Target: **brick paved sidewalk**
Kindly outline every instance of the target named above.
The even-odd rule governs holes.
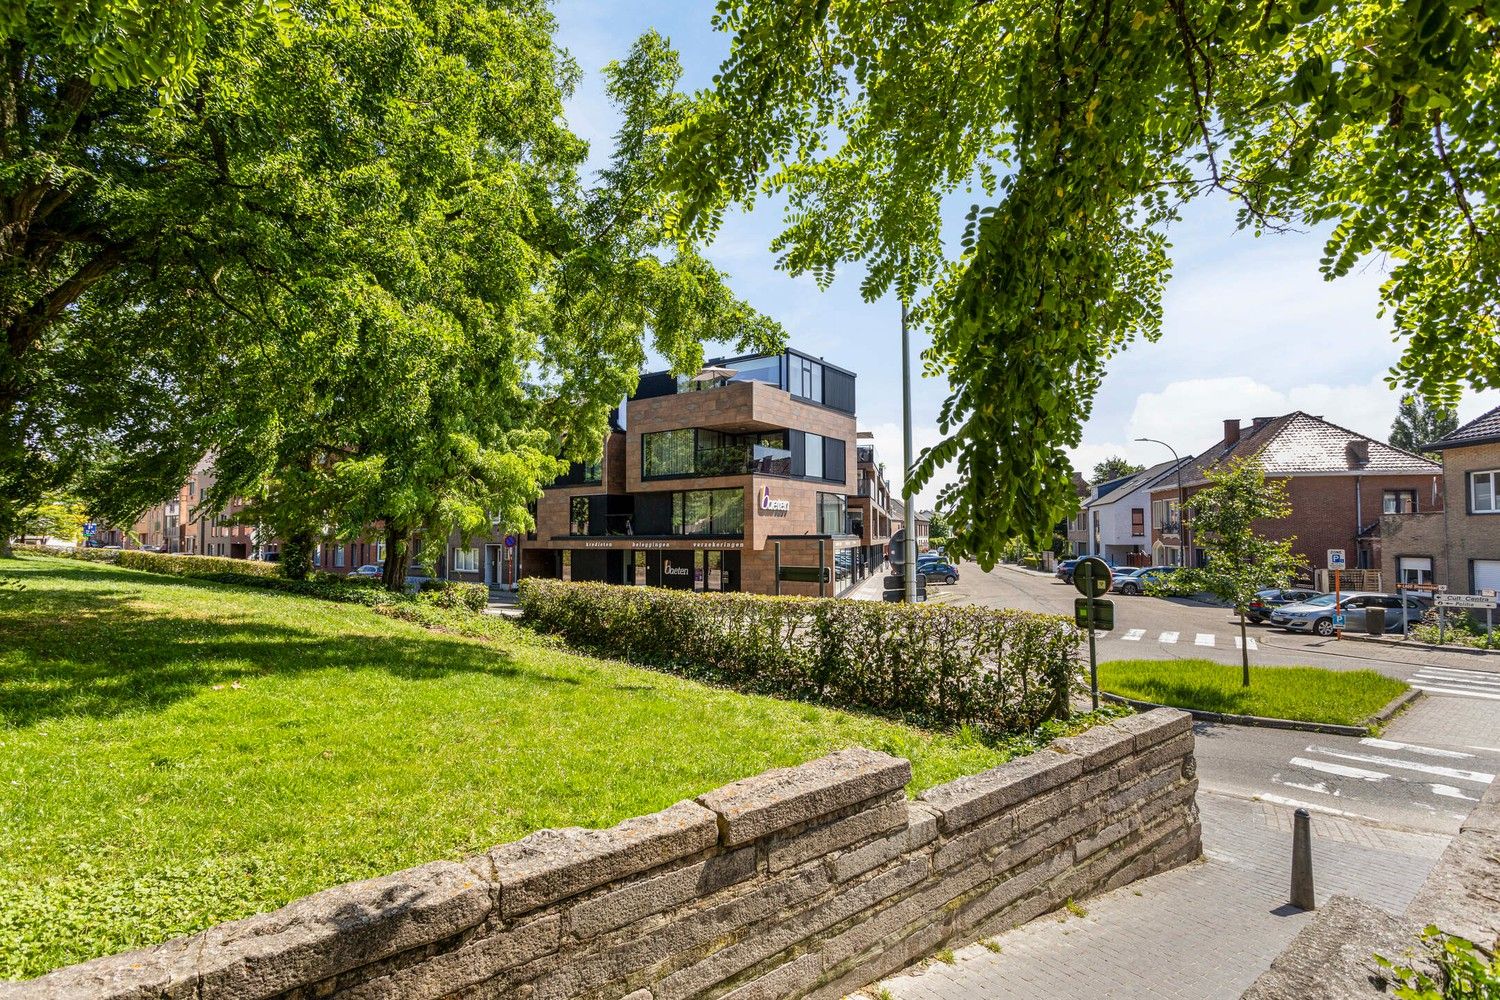
[[[1082,902],[1088,915],[1049,915],[991,940],[1002,949],[996,954],[978,943],[956,951],[953,965],[935,961],[867,989],[868,995],[906,1000],[1075,1000],[1079,998],[1238,998],[1311,917],[1287,906],[1291,842],[1289,809],[1202,792],[1198,796],[1204,831],[1205,860]],[[1446,845],[1447,837],[1386,830],[1316,814],[1313,821],[1315,881],[1320,902],[1336,892],[1354,895],[1399,912],[1412,897]]]

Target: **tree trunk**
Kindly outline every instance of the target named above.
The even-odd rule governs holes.
[[[280,564],[281,576],[295,580],[306,580],[311,570],[312,556],[315,540],[313,533],[309,531],[301,531],[287,538],[281,547]]]
[[[407,573],[410,561],[410,529],[399,529],[391,526],[388,521],[385,534],[386,544],[386,557],[383,569],[383,585],[386,590],[395,593],[404,592]]]
[[[1242,607],[1239,611],[1239,621],[1241,633],[1242,664],[1243,673],[1242,686],[1249,688],[1250,684],[1250,669],[1248,657],[1248,643],[1246,617]]]

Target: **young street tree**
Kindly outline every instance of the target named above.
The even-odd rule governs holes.
[[[954,3],[950,0],[821,0],[815,4],[721,0],[714,23],[733,38],[709,100],[678,133],[672,151],[680,224],[686,231],[713,232],[729,205],[773,194],[786,203],[785,228],[771,243],[785,269],[827,282],[849,261],[868,265],[861,292],[871,301],[890,293],[913,304],[934,338],[925,362],[952,386],[939,418],[945,440],[921,454],[907,488],[917,492],[947,463],[957,463],[957,482],[942,494],[959,527],[954,547],[990,566],[1015,535],[1040,543],[1074,503],[1063,455],[1078,443],[1106,362],[1133,339],[1160,335],[1163,285],[1171,263],[1167,233],[1188,198],[1224,194],[1238,202],[1241,225],[1258,231],[1298,225],[1330,226],[1322,272],[1332,280],[1373,256],[1391,263],[1381,296],[1406,347],[1392,374],[1397,383],[1448,405],[1464,385],[1500,388],[1500,118],[1493,113],[1500,39],[1494,3],[1377,0],[1238,3],[1143,0]],[[941,238],[944,200],[962,190],[975,196],[957,259],[946,259]]]
[[[1257,462],[1236,460],[1223,468],[1208,470],[1209,485],[1190,496],[1187,505],[1197,544],[1204,551],[1205,563],[1202,567],[1181,569],[1169,578],[1172,592],[1206,592],[1231,604],[1239,617],[1244,687],[1250,685],[1246,612],[1250,601],[1260,589],[1288,586],[1303,562],[1292,550],[1293,539],[1273,540],[1258,534],[1256,524],[1288,516],[1292,512],[1284,482],[1266,480],[1263,467]]]
[[[1417,396],[1409,395],[1403,398],[1392,426],[1389,442],[1392,446],[1420,454],[1425,447],[1449,434],[1458,428],[1458,418],[1456,409],[1436,404],[1431,404]]]

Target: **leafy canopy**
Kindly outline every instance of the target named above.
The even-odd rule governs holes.
[[[1456,409],[1438,404],[1431,404],[1416,395],[1408,395],[1402,399],[1392,426],[1389,441],[1390,445],[1412,452],[1420,453],[1430,445],[1456,430],[1459,423]]]
[[[1257,232],[1294,225],[1331,224],[1322,272],[1331,280],[1374,254],[1390,264],[1381,299],[1406,347],[1392,379],[1447,405],[1468,385],[1500,387],[1500,259],[1495,232],[1500,223],[1497,0],[1363,0],[1335,5],[1327,1],[1064,0],[1042,5],[1012,0],[837,0],[775,4],[720,0],[714,24],[732,35],[731,51],[701,109],[677,131],[672,149],[677,224],[687,232],[712,233],[729,205],[773,194],[786,200],[785,228],[772,244],[783,268],[828,282],[846,262],[864,262],[864,297],[924,298],[915,314],[932,332],[927,372],[946,375],[952,390],[940,414],[941,443],[924,451],[906,488],[915,493],[946,463],[956,463],[959,481],[942,495],[961,527],[954,547],[991,565],[1012,536],[1039,542],[1074,503],[1063,452],[1077,443],[1106,362],[1132,339],[1160,335],[1162,287],[1171,265],[1167,233],[1185,200],[1215,192],[1237,200],[1242,225]],[[940,242],[941,201],[961,189],[977,196],[956,254]]]
[[[1120,456],[1116,455],[1107,458],[1096,464],[1090,481],[1095,484],[1106,482],[1134,475],[1144,471],[1145,466],[1132,463]]]

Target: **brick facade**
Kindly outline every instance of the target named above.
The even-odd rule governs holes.
[[[1397,515],[1388,516],[1381,522],[1380,565],[1386,578],[1395,582],[1404,557],[1409,568],[1418,559],[1432,559],[1432,583],[1446,586],[1453,593],[1474,593],[1486,585],[1493,589],[1495,574],[1500,571],[1500,513],[1474,512],[1470,486],[1474,472],[1500,472],[1500,439],[1472,444],[1450,444],[1442,450],[1446,499],[1441,512],[1413,518]]]

